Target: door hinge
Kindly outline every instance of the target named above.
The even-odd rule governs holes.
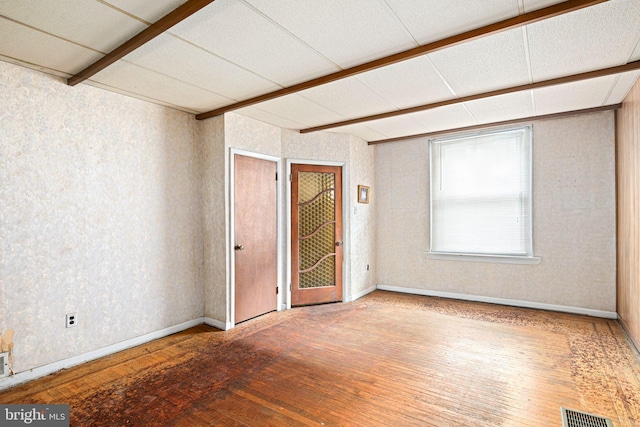
[[[289,286],[289,290],[291,293],[292,289],[292,286],[290,282]]]
[[[278,174],[276,171],[275,175],[275,179],[277,182],[278,178]]]
[[[279,289],[277,285],[276,288],[276,295],[279,294]]]
[[[289,174],[289,180],[291,183],[292,179],[292,174]]]

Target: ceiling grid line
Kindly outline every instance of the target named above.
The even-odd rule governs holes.
[[[152,103],[169,107],[170,108],[186,112],[195,115],[195,111],[186,109],[186,108],[179,106],[170,102],[134,92],[111,85],[91,80],[87,80],[86,83],[87,85],[106,90],[125,96],[135,99],[140,99]]]
[[[480,122],[477,118],[470,110],[467,104],[466,103],[462,103],[462,108],[466,111],[476,124],[480,124]]]
[[[523,40],[523,44],[525,52],[525,58],[527,66],[528,78],[529,83],[534,83],[532,68],[531,63],[531,59],[529,43],[528,35],[527,26],[523,26],[522,28]]]
[[[616,76],[613,82],[610,86],[609,89],[605,95],[604,95],[602,103],[599,105],[603,106],[608,104],[609,103],[609,99],[613,93],[617,85],[620,81],[622,75],[620,74]]]
[[[96,49],[76,42],[49,32],[43,30],[30,25],[5,16],[0,16],[0,18],[16,24],[43,34],[71,44],[91,51],[100,54],[105,55],[106,53],[102,51]]]
[[[631,60],[633,55],[636,50],[640,48],[640,29],[639,29],[635,38],[635,42],[631,48],[626,60],[628,62]]]
[[[616,104],[612,105],[602,106],[577,110],[566,111],[558,113],[547,114],[538,116],[533,116],[480,124],[476,125],[445,129],[437,131],[429,132],[418,134],[414,134],[380,140],[369,141],[367,145],[375,145],[402,141],[420,138],[431,138],[438,135],[457,134],[482,129],[491,128],[535,121],[554,119],[584,114],[588,114],[605,111],[616,110],[622,107],[622,104]]]
[[[0,60],[6,60],[5,62],[11,63],[17,65],[24,66],[53,75],[56,77],[66,80],[72,74],[54,68],[42,66],[38,64],[31,62],[26,61],[23,59],[13,57],[5,55],[0,55]]]
[[[73,86],[83,81],[112,64],[126,55],[164,32],[216,0],[189,0],[166,15],[162,18],[110,52],[100,59],[87,67],[67,80],[68,85]]]
[[[392,16],[397,23],[401,26],[406,34],[413,40],[415,47],[419,47],[421,45],[420,44],[409,30],[403,21],[399,18],[397,14],[393,9],[388,3],[386,0],[379,0],[384,6]]]
[[[139,22],[148,26],[152,25],[152,22],[147,21],[138,16],[137,16],[122,9],[105,0],[95,0],[98,2],[112,9],[133,19],[139,21]]]
[[[566,1],[541,9],[513,17],[458,34],[408,50],[352,67],[318,78],[302,83],[290,86],[284,89],[272,92],[268,94],[248,99],[235,104],[213,110],[197,115],[197,119],[201,120],[261,102],[331,82],[393,64],[447,48],[523,26],[532,22],[536,22],[608,1],[610,0],[566,0]]]
[[[340,122],[330,123],[323,125],[299,130],[302,133],[306,133],[329,129],[342,126],[388,118],[396,116],[429,110],[445,106],[451,105],[513,93],[534,89],[552,86],[616,74],[640,69],[640,60],[620,66],[619,66],[550,79],[530,84],[520,85],[462,97],[418,106],[405,109],[367,116]]]
[[[132,66],[154,73],[183,84],[209,93],[224,98],[231,100],[235,100],[222,94],[213,91],[195,84],[172,76],[157,70],[152,69],[140,64],[131,61],[123,58],[119,60]],[[88,80],[94,81],[96,80],[89,79]]]
[[[250,0],[38,0],[0,1],[0,60],[48,73],[64,81],[180,7],[208,1],[208,5],[125,56],[85,82],[89,85],[190,113],[199,118],[213,108],[229,109],[242,116],[305,133],[318,130],[351,134],[368,141],[497,122],[522,117],[537,116],[620,103],[640,74],[640,69],[621,68],[607,76],[595,74],[583,81],[560,80],[553,86],[538,87],[537,82],[620,66],[640,60],[640,0],[450,0],[442,3],[435,0],[325,0],[321,2]],[[403,52],[493,26],[517,18],[521,25],[485,34],[388,63],[378,61]],[[373,63],[374,68],[349,69]],[[500,90],[522,86],[518,92]],[[244,100],[256,101],[246,106],[239,105]]]
[[[524,50],[525,48],[525,56],[527,67],[529,83],[534,83],[531,61],[531,56],[529,42],[529,37],[527,29],[527,25],[522,27]],[[535,95],[533,90],[529,91],[529,96],[531,100],[533,115],[537,115],[535,99]],[[524,10],[524,4],[523,7]]]
[[[361,76],[355,76],[352,78],[356,80],[360,83],[389,103],[395,107],[395,109],[400,109],[400,105],[399,107],[394,101],[390,99],[379,91],[379,90],[370,86],[370,85],[363,81],[359,78]]]
[[[244,0],[239,0],[254,12],[273,25],[280,30],[289,37],[316,54],[324,60],[331,64],[338,70],[344,69],[341,67],[332,60],[323,54],[287,29],[275,21],[267,15],[249,3]]]
[[[241,69],[255,76],[265,80],[274,85],[282,88],[283,86],[279,83],[270,79],[266,76],[259,74],[252,70],[244,66],[219,55],[193,42],[175,34],[167,30],[167,35],[172,37],[181,42],[187,44],[223,61],[233,66]]]

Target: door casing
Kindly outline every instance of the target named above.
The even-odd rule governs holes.
[[[283,258],[282,243],[283,233],[281,225],[282,223],[282,196],[281,185],[282,179],[281,167],[282,163],[280,158],[268,155],[237,149],[231,149],[229,163],[229,205],[227,239],[228,266],[229,276],[227,288],[227,295],[228,295],[226,307],[227,315],[227,325],[231,328],[235,326],[235,237],[235,158],[236,154],[275,162],[278,175],[277,188],[276,192],[277,204],[277,286],[278,290],[277,299],[277,307],[273,307],[279,311],[284,307],[282,262]]]
[[[347,279],[349,276],[349,258],[350,254],[349,230],[349,223],[347,220],[349,214],[350,198],[347,166],[346,162],[322,161],[299,159],[287,159],[286,166],[286,175],[287,179],[286,192],[286,228],[287,261],[285,282],[287,291],[286,294],[286,309],[291,309],[292,259],[291,234],[291,192],[292,190],[290,177],[292,164],[322,165],[327,166],[337,166],[342,168],[342,192],[343,254],[342,283],[343,289],[343,296],[342,301],[348,301],[350,296],[350,284]]]

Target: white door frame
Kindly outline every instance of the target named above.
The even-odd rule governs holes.
[[[343,260],[342,277],[343,295],[342,300],[347,302],[347,297],[350,296],[350,286],[347,280],[349,268],[347,268],[350,251],[348,214],[349,214],[350,199],[347,165],[345,161],[325,161],[298,159],[287,159],[286,164],[286,175],[287,179],[286,192],[286,245],[287,255],[286,278],[286,307],[282,308],[291,309],[291,289],[292,277],[291,270],[292,266],[291,259],[291,188],[292,185],[291,168],[291,164],[300,164],[330,166],[337,166],[342,168],[342,222]]]
[[[275,162],[278,179],[276,185],[277,227],[277,285],[278,291],[275,309],[279,311],[282,308],[283,292],[284,287],[282,281],[283,276],[282,267],[283,262],[282,243],[283,234],[281,225],[282,221],[282,197],[281,184],[282,178],[281,167],[282,163],[279,157],[272,156],[238,149],[232,148],[230,150],[229,173],[230,177],[229,184],[229,221],[227,250],[229,263],[228,268],[229,273],[228,277],[227,296],[227,316],[229,328],[235,327],[235,252],[234,248],[235,244],[234,238],[235,234],[235,154]]]

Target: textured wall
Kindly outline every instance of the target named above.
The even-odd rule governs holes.
[[[232,148],[284,159],[289,159],[345,162],[350,191],[344,203],[350,213],[344,228],[345,237],[351,244],[350,250],[346,252],[344,261],[346,282],[344,291],[346,296],[372,288],[375,284],[374,269],[374,205],[359,205],[360,211],[354,215],[355,196],[357,183],[373,183],[373,148],[358,138],[343,134],[321,132],[303,135],[298,132],[279,128],[233,113],[228,113],[222,118],[215,118],[216,123],[206,120],[202,131],[204,165],[205,257],[205,316],[224,322],[229,321],[228,290],[229,283],[228,224],[230,220],[229,203],[229,162]],[[289,184],[288,180],[281,180],[282,208],[281,229],[286,230],[286,189]],[[283,255],[287,252],[286,232],[282,232],[280,244]],[[350,274],[353,262],[357,263],[357,274]],[[286,259],[282,259],[281,269],[286,272]],[[371,267],[370,271],[365,270],[367,262]]]
[[[14,371],[18,372],[76,355],[200,317],[203,311],[202,268],[202,213],[201,194],[202,168],[197,122],[189,115],[87,86],[67,87],[62,80],[0,61],[0,332],[14,329]],[[65,313],[78,313],[79,326],[65,330]]]
[[[533,228],[534,255],[542,257],[540,265],[518,265],[425,259],[425,254],[429,249],[429,196],[428,145],[425,139],[376,146],[376,192],[372,193],[377,207],[377,276],[378,284],[585,308],[615,312],[615,229],[614,122],[612,111],[579,116],[534,122],[533,157]]]
[[[356,184],[373,185],[373,149],[360,139],[343,134],[321,133],[306,135],[284,130],[233,114],[198,122],[190,115],[84,85],[70,88],[59,79],[0,61],[0,332],[3,346],[13,346],[15,373],[84,353],[204,316],[224,322],[228,321],[228,166],[231,147],[279,157],[314,160],[345,161],[349,181],[348,216],[345,232],[351,243],[352,260],[345,258],[346,296],[370,289],[374,283],[374,205],[362,205],[354,212]],[[64,328],[65,313],[77,312],[80,326],[69,329]],[[286,180],[280,189],[285,193]]]
[[[225,169],[224,116],[218,116],[202,122],[200,140],[201,138],[203,165],[203,243],[204,249],[203,268],[204,276],[203,281],[204,303],[204,316],[226,323],[227,275],[226,227],[227,197],[225,192],[226,174]]]
[[[350,295],[356,297],[375,288],[376,284],[376,240],[375,220],[377,191],[375,173],[374,147],[369,145],[364,141],[352,135],[350,154],[350,193],[351,207],[350,211],[351,227],[351,284]],[[357,185],[370,186],[370,204],[365,204],[358,203]]]
[[[640,217],[639,213],[640,197],[640,81],[637,81],[624,101],[622,109],[618,111],[617,130],[617,139],[618,227],[618,248],[617,309],[620,320],[636,345],[640,348]]]

